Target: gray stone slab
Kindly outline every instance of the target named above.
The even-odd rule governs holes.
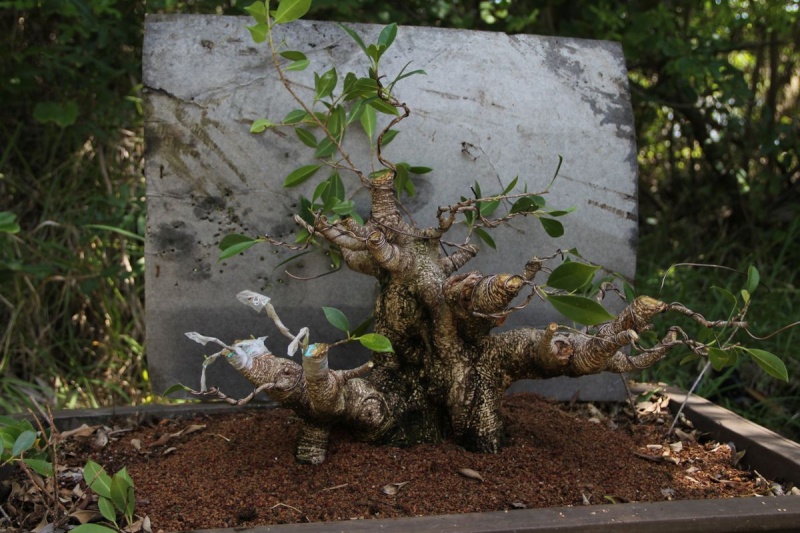
[[[325,320],[320,306],[338,307],[355,323],[369,315],[376,290],[374,279],[347,271],[319,277],[330,272],[330,258],[316,252],[282,265],[294,252],[263,245],[225,262],[217,262],[219,240],[228,233],[264,234],[291,242],[299,231],[292,220],[301,193],[310,196],[313,186],[284,190],[280,183],[294,167],[312,162],[310,150],[298,143],[291,130],[270,130],[261,136],[248,133],[251,120],[267,117],[276,122],[296,106],[279,85],[265,46],[254,46],[245,27],[250,21],[237,17],[155,15],[147,17],[144,46],[145,123],[148,221],[146,251],[147,349],[150,374],[156,391],[178,382],[197,387],[203,354],[211,352],[185,338],[182,332],[197,331],[230,341],[266,333],[273,353],[285,353],[286,342],[267,319],[236,302],[235,294],[245,288],[268,294],[290,330],[310,325],[313,340],[329,341],[339,338]],[[433,226],[436,207],[456,202],[477,179],[485,193],[497,193],[517,175],[530,191],[543,190],[551,180],[561,155],[564,161],[547,205],[577,209],[563,220],[567,234],[556,241],[547,236],[536,221],[519,219],[493,233],[499,251],[486,249],[465,268],[493,272],[518,272],[529,258],[576,246],[585,258],[632,279],[634,274],[637,231],[636,148],[622,47],[609,42],[426,28],[400,27],[396,42],[382,60],[385,73],[397,73],[407,63],[428,73],[402,81],[395,92],[412,108],[412,116],[400,125],[401,133],[384,152],[389,158],[436,169],[415,181],[419,195],[405,204],[417,223]],[[367,71],[359,50],[336,24],[303,21],[283,26],[279,38],[308,53],[313,68],[291,75],[302,95],[310,95],[313,70]],[[561,380],[555,388],[565,398],[591,385],[616,397],[623,393],[618,377],[597,377],[579,381]],[[247,394],[252,388],[225,364],[211,366],[208,380],[232,395]],[[535,304],[509,318],[507,327],[544,324],[559,317],[547,305]],[[343,349],[332,355],[332,366],[345,367],[363,362],[368,354]],[[363,168],[370,168],[369,153],[356,147],[364,138],[353,132],[348,145]],[[363,215],[367,215],[367,197],[350,176],[343,177]],[[366,39],[376,39],[380,26],[353,24]],[[286,272],[315,280],[294,280]]]

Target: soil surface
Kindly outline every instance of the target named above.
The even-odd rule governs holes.
[[[731,467],[736,455],[727,444],[696,442],[697,433],[685,425],[670,439],[663,436],[671,420],[664,397],[638,405],[639,420],[635,423],[630,415],[589,404],[557,404],[529,394],[508,395],[503,408],[509,442],[496,456],[471,453],[450,442],[420,445],[405,449],[354,442],[343,430],[333,433],[326,463],[316,466],[298,465],[292,455],[299,421],[285,409],[259,409],[185,420],[149,420],[130,426],[84,428],[63,441],[62,473],[80,471],[88,456],[112,473],[125,466],[135,484],[136,515],[149,517],[143,530],[168,531],[303,522],[363,519],[506,510],[553,506],[607,504],[619,502],[738,497],[765,493],[771,485],[757,475]],[[19,529],[32,529],[42,521],[42,505],[29,496],[24,503],[18,485],[2,506]],[[79,476],[62,475],[62,495],[72,494],[75,506],[89,510],[97,508]]]

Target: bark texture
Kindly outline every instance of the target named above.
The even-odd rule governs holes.
[[[371,182],[372,214],[362,226],[351,219],[331,222],[320,216],[312,226],[297,217],[297,222],[340,248],[348,268],[377,278],[381,289],[375,305],[375,331],[390,339],[395,352],[373,353],[373,361],[361,368],[348,371],[333,371],[328,368],[328,345],[312,343],[304,352],[302,366],[269,353],[248,354],[249,361],[235,365],[256,386],[284,406],[292,408],[304,422],[296,449],[297,461],[320,464],[324,459],[331,424],[345,424],[364,440],[401,445],[436,441],[449,434],[469,450],[495,453],[502,447],[504,431],[499,409],[505,389],[515,380],[563,375],[577,376],[605,371],[626,372],[649,366],[662,358],[675,339],[673,332],[658,346],[632,358],[620,350],[638,339],[638,333],[649,328],[651,319],[669,306],[646,296],[636,299],[614,320],[589,333],[563,330],[553,323],[544,329],[523,328],[492,334],[512,310],[512,300],[531,285],[543,261],[534,257],[516,273],[484,274],[478,271],[458,272],[479,250],[466,243],[447,255],[441,239],[451,226],[456,209],[440,208],[438,228],[418,228],[404,221],[394,197],[394,173],[389,170]]]

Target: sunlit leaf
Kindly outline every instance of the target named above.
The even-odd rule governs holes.
[[[238,234],[228,234],[220,242],[219,247],[222,251],[219,257],[219,261],[227,258],[232,257],[248,249],[261,240]]]
[[[335,327],[347,333],[350,329],[349,321],[342,311],[331,307],[321,307],[329,323]]]
[[[379,36],[377,43],[387,48],[393,43],[397,34],[398,27],[396,23],[392,23],[384,27]]]
[[[256,119],[252,124],[250,130],[251,133],[260,133],[271,127],[276,125],[267,119]]]
[[[392,345],[388,338],[380,334],[374,333],[369,333],[359,337],[359,342],[367,349],[378,352],[394,352]]]
[[[268,23],[268,15],[266,6],[265,2],[261,1],[257,1],[252,4],[244,8],[256,21],[258,23]]]
[[[601,304],[592,299],[581,296],[573,295],[548,295],[547,299],[559,312],[572,321],[589,326],[598,324],[615,319],[614,315],[610,314]]]
[[[250,32],[252,38],[255,43],[261,43],[266,41],[269,31],[269,27],[267,23],[259,23],[252,26],[248,26],[247,28]]]
[[[333,212],[341,216],[346,216],[350,214],[354,209],[355,205],[353,201],[342,201],[332,208]]]
[[[558,266],[550,275],[547,282],[547,285],[554,288],[570,291],[575,291],[588,284],[593,280],[595,273],[600,267],[577,262],[567,262]]]
[[[312,3],[312,0],[281,0],[274,16],[273,21],[276,24],[280,24],[293,21],[299,19],[307,13]]]
[[[294,61],[287,65],[283,70],[286,71],[302,71],[306,69],[310,64],[310,60],[306,59],[302,59],[300,60]]]

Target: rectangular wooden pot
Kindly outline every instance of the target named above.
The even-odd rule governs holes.
[[[389,533],[424,532],[497,533],[553,532],[610,533],[638,531],[661,533],[748,532],[753,531],[800,532],[800,496],[785,496],[633,503],[520,510],[394,519],[361,520],[320,523],[294,524],[248,528],[199,530],[198,533],[230,533],[239,532],[266,533],[317,532],[321,533],[378,531]],[[724,443],[733,442],[738,450],[747,450],[743,462],[745,468],[754,469],[769,479],[792,482],[800,487],[800,445],[697,396],[690,396],[684,414],[701,431],[708,434],[711,439]],[[225,404],[184,404],[175,406],[150,406],[61,411],[56,413],[56,422],[61,429],[77,428],[81,423],[94,424],[103,423],[120,416],[142,415],[158,417],[178,417],[229,411],[234,408]],[[686,397],[685,391],[671,387],[666,388],[671,399],[670,408],[676,411]],[[250,409],[272,408],[271,404],[255,404]]]

